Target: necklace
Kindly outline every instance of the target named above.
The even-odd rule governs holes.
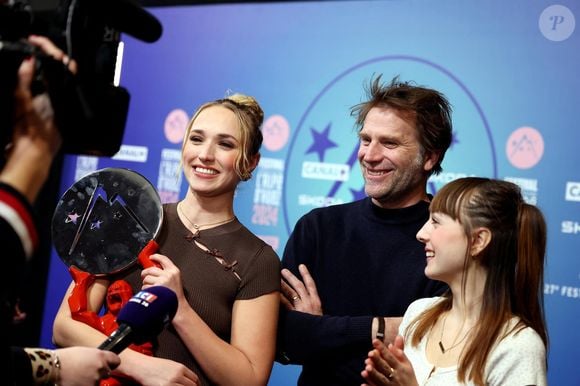
[[[456,341],[459,336],[459,334],[455,336],[455,338],[453,341],[451,346],[447,348],[445,348],[442,342],[443,334],[445,326],[447,316],[446,314],[443,320],[441,331],[440,338],[438,342],[438,345],[442,353],[444,354],[458,346],[465,340],[475,326],[472,326],[465,334],[462,339],[457,342]]]
[[[215,222],[202,224],[193,223],[189,218],[184,212],[181,206],[181,201],[177,206],[178,211],[182,214],[190,225],[197,231],[198,231],[202,228],[213,226],[221,225],[232,221],[235,219],[235,215],[227,219]]]

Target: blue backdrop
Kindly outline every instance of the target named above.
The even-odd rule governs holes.
[[[443,92],[453,105],[454,142],[443,164],[444,173],[429,180],[429,189],[432,194],[445,183],[460,176],[477,175],[511,180],[521,185],[528,201],[537,204],[545,213],[549,226],[548,261],[544,292],[550,341],[548,381],[553,385],[580,385],[580,373],[576,368],[580,350],[580,294],[580,157],[577,113],[580,96],[580,38],[574,22],[580,13],[580,4],[576,0],[546,1],[465,2],[460,0],[414,1],[295,2],[167,7],[150,9],[164,25],[163,38],[151,45],[126,37],[121,84],[131,92],[131,104],[123,147],[113,159],[75,156],[67,156],[63,173],[62,192],[87,172],[109,166],[124,167],[141,172],[158,188],[163,201],[174,201],[183,196],[186,186],[179,173],[179,148],[186,121],[200,104],[235,91],[253,95],[260,101],[266,113],[262,161],[252,180],[239,186],[235,209],[241,221],[281,253],[291,228],[300,216],[315,207],[351,201],[363,195],[363,182],[355,158],[357,143],[349,108],[363,99],[362,85],[374,74],[383,73],[387,80],[396,75]],[[70,279],[65,265],[53,254],[50,270],[41,345],[50,346],[52,320]],[[299,367],[276,365],[269,385],[294,385]]]

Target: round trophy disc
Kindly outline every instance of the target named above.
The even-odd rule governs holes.
[[[118,168],[105,168],[86,175],[70,187],[63,195],[57,205],[52,220],[52,238],[56,251],[65,264],[95,275],[106,275],[118,272],[132,265],[137,259],[139,253],[148,242],[157,236],[162,225],[163,213],[161,201],[154,187],[145,177],[131,170]]]

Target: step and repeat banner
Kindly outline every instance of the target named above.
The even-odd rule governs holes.
[[[180,146],[186,124],[199,104],[239,92],[257,97],[265,112],[261,163],[250,181],[240,184],[235,201],[237,217],[281,255],[288,236],[299,217],[314,208],[348,202],[364,196],[363,181],[356,161],[357,137],[349,108],[364,99],[363,86],[377,73],[388,81],[394,76],[442,91],[453,105],[454,139],[443,165],[444,172],[428,181],[430,194],[457,177],[477,175],[509,180],[520,185],[528,202],[538,205],[545,213],[549,227],[548,258],[544,295],[550,337],[549,380],[551,385],[580,385],[577,359],[580,355],[580,134],[580,26],[580,3],[575,0],[550,1],[466,2],[460,0],[418,1],[358,1],[292,2],[161,7],[149,9],[163,23],[163,37],[152,45],[125,36],[121,83],[131,94],[130,109],[122,149],[113,157],[67,156],[63,172],[62,192],[86,174],[105,167],[124,167],[140,172],[156,187],[163,202],[177,201],[185,195],[186,183],[180,173]],[[71,278],[65,265],[53,254],[49,275],[41,345],[51,345],[51,323]],[[299,367],[276,365],[269,385],[295,385]],[[100,136],[99,132],[87,132],[87,136]]]

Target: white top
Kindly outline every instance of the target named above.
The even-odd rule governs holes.
[[[530,385],[541,386],[547,386],[546,374],[545,347],[541,338],[532,328],[526,327],[516,333],[512,333],[504,338],[493,348],[488,357],[484,377],[487,386],[526,386]],[[425,351],[427,338],[425,335],[416,347],[411,346],[410,342],[405,342],[405,353],[411,362],[419,385],[438,386],[450,386],[457,385],[474,386],[473,382],[460,383],[457,378],[457,367],[436,368],[434,372],[429,376],[434,366],[428,362]],[[408,325],[423,311],[429,308],[442,299],[441,297],[418,299],[410,305],[406,311],[399,329],[400,335],[405,336],[404,332]],[[518,321],[517,317],[510,320],[510,325]]]

